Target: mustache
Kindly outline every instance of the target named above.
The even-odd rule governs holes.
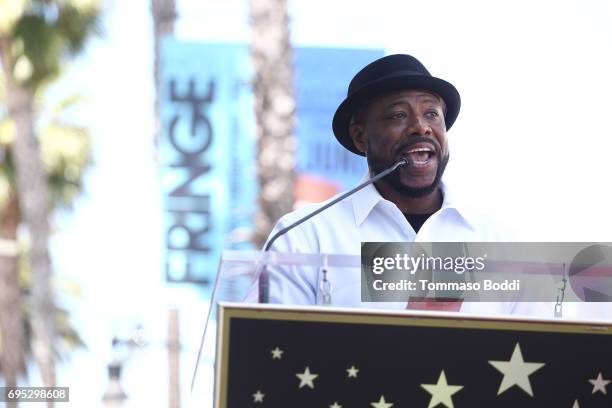
[[[412,146],[419,143],[424,143],[432,145],[438,157],[442,154],[442,149],[438,142],[434,139],[421,136],[412,136],[411,138],[405,139],[400,140],[394,148],[393,151],[394,156],[398,157],[401,156],[402,151],[409,149]]]

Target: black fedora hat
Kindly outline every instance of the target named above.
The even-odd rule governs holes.
[[[349,125],[353,114],[365,102],[373,98],[389,92],[412,89],[430,91],[438,95],[445,101],[446,107],[445,122],[447,130],[451,128],[458,115],[461,103],[459,94],[456,88],[448,82],[432,76],[420,61],[410,55],[396,54],[383,57],[369,64],[356,74],[349,85],[346,99],[340,104],[335,113],[332,124],[334,133],[338,141],[346,148],[355,154],[364,155],[355,146],[349,134]]]

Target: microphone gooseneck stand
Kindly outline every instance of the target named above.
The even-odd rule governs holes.
[[[292,229],[346,198],[365,187],[377,181],[391,173],[401,166],[405,166],[410,164],[410,160],[408,157],[404,157],[392,166],[369,179],[347,192],[339,196],[323,206],[301,218],[288,226],[281,229],[274,234],[267,242],[263,250],[264,252],[268,252],[274,242],[281,236],[285,234]],[[259,278],[259,303],[269,303],[269,277],[265,262]]]

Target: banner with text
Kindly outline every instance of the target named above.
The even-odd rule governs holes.
[[[253,228],[252,218],[257,201],[257,184],[255,162],[255,123],[251,85],[252,71],[248,44],[184,42],[171,37],[162,41],[160,70],[161,124],[160,159],[164,206],[164,222],[165,278],[167,282],[198,284],[210,291],[222,249],[247,249],[252,247],[248,240]],[[346,151],[334,138],[331,128],[331,121],[336,108],[346,95],[347,86],[354,74],[371,61],[383,55],[382,50],[297,47],[295,51],[296,136],[298,140],[296,200],[314,202],[323,200],[355,184],[367,169],[365,159]]]
[[[165,218],[166,281],[171,282],[202,284],[211,289],[216,270],[220,251],[225,248],[251,247],[248,241],[256,194],[256,184],[254,162],[254,120],[249,56],[243,45],[190,43],[168,38],[162,44],[162,62],[160,71],[162,136],[160,146]]]

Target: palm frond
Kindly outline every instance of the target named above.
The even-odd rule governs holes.
[[[16,24],[13,36],[13,42],[20,42],[21,46],[14,49],[18,50],[23,49],[23,55],[28,59],[32,66],[32,73],[30,78],[25,81],[25,84],[35,89],[37,85],[50,78],[56,77],[59,71],[59,67],[62,41],[54,27],[47,22],[43,16],[35,15],[24,15]],[[14,61],[18,61],[21,55],[13,55]]]
[[[82,181],[85,170],[89,162],[90,142],[88,133],[86,129],[78,126],[57,123],[46,127],[40,136],[43,159],[49,175],[49,184],[52,195],[52,205],[70,206],[74,201],[82,187]]]
[[[87,99],[81,94],[76,93],[60,100],[56,105],[52,107],[52,114],[56,117],[58,117],[66,112],[72,108],[77,106],[85,101]]]
[[[32,0],[26,12],[19,18],[14,27],[11,40],[13,44],[13,63],[18,63],[24,56],[32,67],[32,74],[23,82],[33,90],[42,84],[57,77],[62,61],[66,55],[75,55],[83,50],[87,40],[94,35],[100,35],[102,31],[99,9],[95,7],[78,7],[69,1],[55,0]]]
[[[97,35],[101,34],[101,24],[99,14],[96,9],[85,11],[79,9],[69,4],[61,8],[58,18],[55,24],[58,33],[62,36],[68,51],[72,54],[77,54],[83,50],[86,40],[93,35]]]

